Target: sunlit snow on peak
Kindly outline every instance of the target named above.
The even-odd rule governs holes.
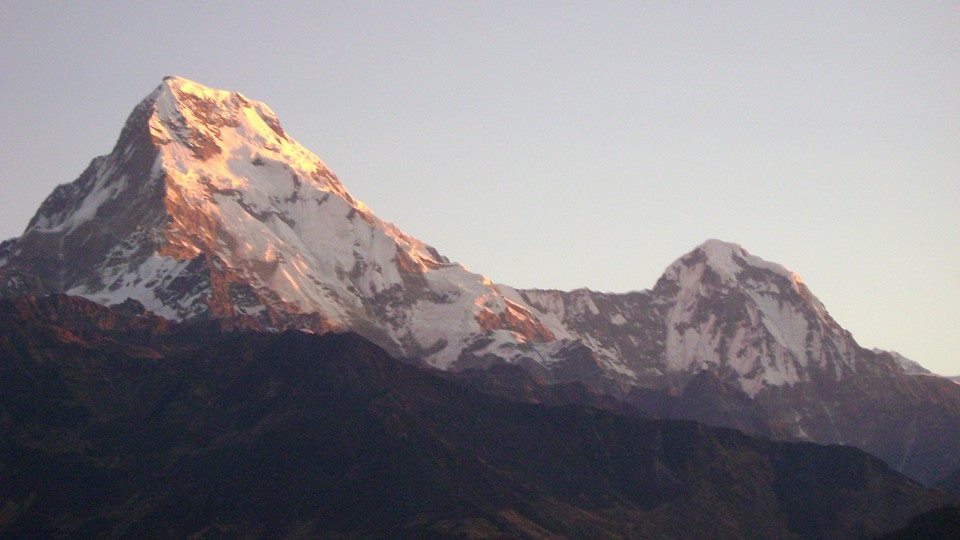
[[[679,273],[681,267],[685,266],[692,261],[699,262],[701,259],[700,254],[707,265],[723,279],[734,282],[740,279],[739,274],[745,270],[756,269],[768,271],[787,278],[798,286],[803,284],[803,279],[799,274],[777,263],[770,262],[751,254],[741,245],[716,239],[708,239],[686,255],[677,260],[671,267],[675,273]]]

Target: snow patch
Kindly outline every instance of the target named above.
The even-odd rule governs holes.
[[[168,283],[181,274],[188,267],[189,261],[178,260],[168,257],[154,255],[149,257],[135,270],[121,274],[105,289],[92,291],[83,286],[70,289],[65,294],[81,296],[102,304],[109,305],[119,304],[129,299],[137,300],[147,309],[160,316],[174,320],[182,318],[180,309],[192,307],[199,298],[184,299],[179,306],[169,306],[156,296],[156,291],[163,289],[163,284]]]
[[[70,233],[82,224],[93,219],[101,207],[120,193],[126,188],[127,180],[125,176],[121,176],[117,179],[112,181],[112,177],[107,173],[99,173],[92,188],[84,197],[77,208],[65,216],[56,216],[62,218],[62,221],[57,222],[49,217],[41,215],[30,230],[42,233]]]

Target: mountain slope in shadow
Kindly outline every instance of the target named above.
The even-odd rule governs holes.
[[[581,537],[693,536],[786,538],[872,536],[904,526],[912,515],[950,503],[946,493],[926,490],[862,451],[844,447],[774,442],[685,421],[661,421],[580,405],[549,405],[506,400],[477,390],[477,384],[401,363],[358,335],[233,332],[214,323],[175,325],[143,312],[133,303],[109,309],[78,298],[60,296],[0,302],[0,536],[306,536],[327,535]]]

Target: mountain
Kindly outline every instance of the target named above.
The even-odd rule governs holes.
[[[536,316],[554,315],[587,346],[579,349],[584,362],[617,356],[628,360],[626,366],[638,378],[625,399],[656,416],[691,419],[785,440],[806,440],[853,445],[875,454],[902,471],[929,484],[960,465],[960,387],[894,352],[864,349],[835,321],[798,275],[779,265],[762,260],[733,244],[710,240],[671,265],[652,290],[626,294],[607,294],[588,291],[521,291]]]
[[[691,419],[781,439],[850,444],[874,453],[898,469],[927,483],[960,466],[960,387],[895,353],[862,348],[833,318],[795,272],[756,257],[738,245],[710,239],[673,263],[652,289],[618,295],[591,291],[517,290],[470,271],[377,216],[353,196],[316,156],[289,137],[267,105],[236,94],[171,76],[133,110],[112,153],[95,159],[77,180],[54,189],[20,237],[0,244],[0,297],[67,293],[115,306],[132,298],[154,313],[172,320],[216,320],[240,329],[266,330],[353,331],[395,355],[446,371],[482,377],[485,387],[507,394],[519,367],[535,381],[565,385],[584,384],[651,415]]]
[[[946,493],[922,488],[862,451],[845,447],[771,441],[684,421],[651,420],[580,405],[553,406],[496,398],[449,374],[401,363],[358,335],[225,330],[219,322],[170,323],[132,302],[108,308],[80,298],[61,295],[0,302],[0,537],[313,536],[706,537],[807,538],[870,536],[903,527],[911,516],[951,503]],[[549,388],[531,393],[550,396]]]
[[[378,218],[351,195],[319,159],[287,135],[268,106],[234,93],[215,90],[172,76],[135,108],[111,154],[95,159],[77,181],[58,187],[40,208],[22,236],[0,251],[1,279],[8,294],[66,292],[111,305],[132,297],[159,315],[178,320],[197,317],[242,319],[265,328],[297,327],[319,331],[355,329],[400,355],[429,355],[432,363],[443,368],[455,358],[461,338],[500,328],[540,342],[553,337],[518,306],[507,301],[490,281],[446,260],[433,249]]]

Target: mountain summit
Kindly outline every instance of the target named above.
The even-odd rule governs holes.
[[[132,298],[158,314],[175,320],[202,317],[228,318],[270,329],[293,327],[316,331],[357,329],[398,355],[431,357],[441,367],[455,360],[460,338],[499,327],[531,340],[544,340],[551,336],[519,306],[512,306],[487,279],[450,262],[437,251],[379,218],[350,194],[321,160],[286,134],[270,107],[236,93],[212,89],[179,77],[169,77],[133,110],[112,153],[94,160],[78,181],[56,188],[9,252],[9,260],[3,269],[7,291],[66,292],[112,305]]]
[[[328,166],[288,135],[268,106],[237,93],[213,89],[179,77],[169,77],[132,111],[111,154],[95,158],[76,181],[55,188],[20,237],[0,244],[0,297],[67,293],[114,305],[133,299],[156,314],[174,320],[213,319],[248,328],[268,330],[356,331],[396,355],[446,370],[465,373],[511,363],[545,382],[582,384],[636,404],[655,414],[695,419],[777,437],[857,445],[920,479],[932,479],[960,466],[960,386],[928,374],[897,354],[864,349],[837,323],[795,273],[753,255],[736,245],[711,239],[674,262],[651,290],[622,294],[575,291],[518,290],[497,284],[441,256],[437,250],[381,219],[348,192]]]

